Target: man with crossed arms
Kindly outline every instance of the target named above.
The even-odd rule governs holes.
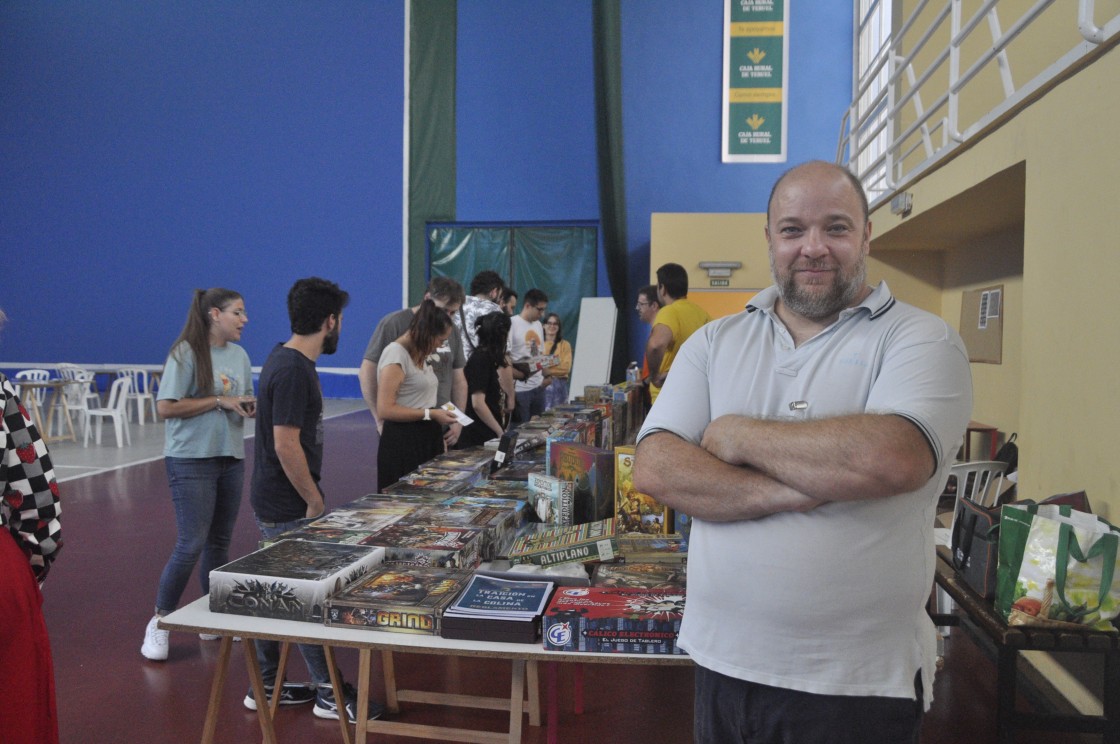
[[[689,548],[688,595],[679,644],[696,660],[695,733],[696,742],[917,742],[922,712],[931,703],[936,631],[925,611],[934,573],[933,526],[936,504],[970,415],[972,399],[968,358],[959,336],[940,318],[897,301],[883,282],[873,289],[864,283],[871,230],[863,188],[849,172],[827,162],[810,162],[783,174],[771,193],[766,231],[774,285],[755,296],[745,311],[707,324],[684,344],[638,437],[635,488],[694,517]]]

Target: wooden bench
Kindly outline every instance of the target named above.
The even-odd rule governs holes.
[[[974,626],[994,642],[997,650],[997,741],[1006,744],[1013,742],[1016,728],[1101,734],[1106,744],[1120,744],[1120,634],[1085,631],[1008,626],[990,602],[977,595],[956,572],[951,564],[948,549],[939,546],[935,578],[936,584],[952,597]],[[1103,716],[1044,714],[1020,712],[1015,709],[1018,655],[1024,649],[1051,652],[1096,653],[1104,655]],[[942,625],[956,624],[957,616],[934,616],[935,623]]]

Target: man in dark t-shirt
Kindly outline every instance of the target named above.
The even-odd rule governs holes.
[[[262,368],[259,382],[258,417],[254,451],[255,455],[250,498],[257,519],[272,523],[283,523],[317,516],[286,474],[276,447],[275,427],[295,428],[298,432],[298,442],[304,455],[307,473],[318,492],[317,504],[322,505],[322,492],[318,486],[323,454],[322,396],[315,362],[296,349],[278,343]]]
[[[249,497],[262,538],[276,537],[321,516],[325,511],[324,497],[319,484],[323,453],[323,402],[316,367],[318,356],[336,352],[344,309],[350,297],[337,284],[315,277],[297,281],[287,295],[292,334],[288,341],[274,348],[262,369],[258,391],[254,467]],[[317,717],[339,719],[341,709],[331,686],[329,669],[322,646],[302,644],[298,645],[311,677],[312,686],[282,682],[280,705],[315,703],[313,710]],[[279,643],[261,640],[257,644],[257,655],[267,693],[271,696],[278,680]],[[357,696],[352,686],[344,683],[344,706],[351,724],[356,720]],[[385,708],[370,700],[370,718],[379,717]],[[251,690],[244,699],[245,706],[256,711],[257,702]]]

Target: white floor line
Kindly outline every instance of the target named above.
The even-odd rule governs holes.
[[[75,465],[55,465],[54,467],[57,483],[64,483],[145,464],[165,459],[161,453],[160,455],[97,469],[89,469],[89,466]],[[357,408],[352,410],[335,413],[323,417],[324,422],[336,418],[352,414],[367,409]],[[87,471],[71,476],[59,477],[59,471],[66,469],[82,469]],[[245,434],[246,441],[254,439],[256,432]]]

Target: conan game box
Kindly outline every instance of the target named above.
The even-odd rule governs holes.
[[[285,540],[249,554],[210,572],[209,606],[211,611],[259,617],[316,622],[322,622],[325,602],[328,596],[346,587],[372,570],[382,562],[385,552],[384,548],[353,545],[311,542],[300,540]]]

